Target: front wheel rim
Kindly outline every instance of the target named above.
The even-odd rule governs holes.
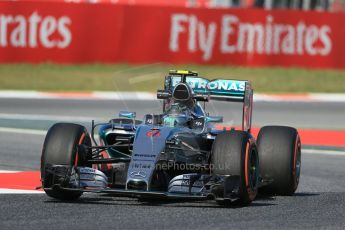
[[[298,185],[300,176],[301,168],[301,151],[300,147],[298,147],[296,159],[295,174],[295,178],[296,186]]]
[[[254,148],[252,149],[250,157],[249,172],[249,185],[252,191],[255,191],[257,187],[258,181],[258,166],[259,164],[258,159],[258,155]]]

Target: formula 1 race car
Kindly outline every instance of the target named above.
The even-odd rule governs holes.
[[[248,205],[254,200],[258,192],[275,195],[293,195],[299,183],[301,160],[301,142],[296,128],[281,126],[266,126],[261,128],[256,141],[251,132],[253,93],[250,82],[239,80],[208,80],[191,71],[170,71],[165,78],[164,89],[157,91],[157,98],[163,100],[163,112],[159,114],[146,114],[143,120],[136,120],[136,112],[120,112],[119,117],[111,120],[107,123],[96,124],[92,121],[91,136],[82,125],[67,123],[57,123],[50,128],[45,139],[41,160],[41,175],[42,187],[48,196],[63,200],[71,200],[79,198],[83,192],[99,192],[131,197],[152,198],[214,199],[220,204],[236,202],[241,205]],[[210,100],[219,100],[243,103],[242,129],[217,129],[215,123],[222,123],[223,118],[218,116],[210,116],[202,105]],[[100,143],[94,138],[97,130]]]

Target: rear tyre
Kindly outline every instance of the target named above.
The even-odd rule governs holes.
[[[213,144],[212,150],[211,163],[213,164],[212,173],[214,175],[236,175],[240,177],[239,198],[236,202],[241,205],[248,205],[255,199],[258,189],[258,183],[259,171],[258,173],[259,159],[254,139],[246,132],[233,130],[221,133],[216,138]],[[225,204],[228,202],[219,201],[218,204]]]
[[[91,146],[91,140],[85,127],[77,124],[67,123],[57,123],[50,128],[46,136],[41,157],[41,179],[43,188],[52,188],[52,190],[45,189],[46,194],[51,197],[63,200],[71,200],[78,199],[82,194],[82,192],[76,191],[70,191],[62,190],[55,186],[55,184],[62,184],[66,183],[66,176],[55,176],[48,170],[46,166],[53,165],[62,165],[70,167],[77,166],[89,166],[86,162],[91,153],[85,151],[85,148],[80,148],[78,145]]]
[[[298,186],[301,166],[301,144],[298,132],[295,128],[282,126],[267,126],[262,128],[259,133],[257,142],[260,164],[261,175],[264,180],[273,180],[273,182],[267,186],[260,188],[260,193],[274,195],[293,195]]]

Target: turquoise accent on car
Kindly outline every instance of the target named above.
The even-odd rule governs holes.
[[[136,118],[136,112],[122,111],[119,112],[119,117],[127,118],[132,119]]]
[[[210,122],[219,123],[223,122],[223,116],[208,116],[204,119],[206,119],[206,122]]]
[[[245,89],[247,81],[235,80],[227,80],[221,79],[211,80],[211,81],[203,78],[197,77],[190,76],[186,77],[186,79],[187,84],[188,83],[195,93],[208,93],[212,95],[223,96],[229,96],[244,97],[245,93]],[[172,76],[171,81],[171,88],[173,89],[177,84],[181,82],[181,77],[179,76]]]

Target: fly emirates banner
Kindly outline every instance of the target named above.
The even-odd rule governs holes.
[[[271,11],[248,9],[191,9],[174,7],[154,6],[140,6],[130,5],[45,2],[30,2],[2,1],[0,5],[0,63],[23,62],[38,63],[47,61],[61,63],[89,63],[96,62],[115,63],[119,62],[136,63],[142,63],[163,62],[185,64],[189,63],[208,64],[230,64],[252,66],[291,66],[313,68],[345,68],[345,14],[277,10]]]

